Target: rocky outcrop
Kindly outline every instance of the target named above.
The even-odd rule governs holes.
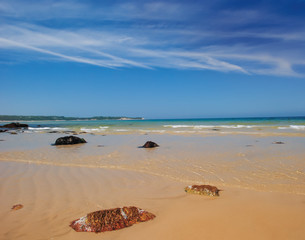
[[[102,210],[90,213],[85,216],[71,222],[70,227],[72,227],[75,231],[80,232],[102,232],[116,230],[131,226],[136,223],[143,222],[153,219],[156,216],[153,214],[133,206],[130,207],[116,208],[112,209]]]
[[[77,137],[73,136],[66,136],[64,137],[58,138],[55,143],[54,145],[69,145],[73,144],[86,143],[86,141],[82,138]]]
[[[25,128],[27,129],[29,126],[26,124],[21,124],[17,122],[16,123],[14,122],[12,123],[1,126],[0,127],[3,128],[10,128],[14,129]]]
[[[148,141],[141,147],[144,148],[150,148],[159,147],[159,145],[154,142],[150,141]]]
[[[219,196],[219,191],[222,191],[217,188],[218,187],[207,185],[193,185],[185,188],[185,192],[190,193],[202,195],[211,196]]]

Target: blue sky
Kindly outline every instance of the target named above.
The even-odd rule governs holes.
[[[60,1],[44,0],[38,1],[0,0],[0,76],[1,82],[0,95],[1,107],[0,114],[87,116],[101,115],[122,116],[142,116],[146,118],[236,117],[263,116],[305,116],[305,0],[249,1],[222,0],[206,1],[85,1],[66,0]]]

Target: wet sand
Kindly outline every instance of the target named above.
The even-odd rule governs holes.
[[[0,210],[0,239],[168,239],[304,239],[305,233],[305,186],[303,138],[264,138],[258,139],[251,136],[240,138],[238,136],[213,138],[156,135],[102,136],[84,135],[89,144],[76,146],[58,147],[50,145],[57,136],[50,134],[21,134],[13,135],[0,135],[3,140],[0,144],[1,201]],[[133,205],[154,213],[157,217],[152,221],[141,223],[125,229],[97,234],[93,233],[78,233],[69,227],[70,222],[93,211],[104,209]],[[187,194],[183,190],[185,186],[197,183],[209,183],[217,186],[223,190],[218,198],[214,198]],[[148,139],[157,141],[162,147],[153,150],[141,149],[136,147]],[[25,205],[22,209],[15,211],[11,210],[12,205],[19,203]],[[276,140],[285,141],[283,145],[271,144]]]

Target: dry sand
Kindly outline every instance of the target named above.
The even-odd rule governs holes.
[[[252,163],[241,170],[240,164],[232,164],[233,160],[225,162],[220,161],[223,156],[213,155],[213,149],[209,146],[212,153],[207,155],[219,160],[212,163],[217,167],[212,169],[211,163],[199,162],[198,153],[192,154],[192,141],[188,138],[187,148],[175,156],[166,153],[181,148],[180,141],[176,140],[177,148],[170,146],[154,152],[139,148],[131,153],[127,147],[117,150],[118,146],[126,146],[125,140],[132,145],[143,139],[144,136],[112,138],[104,139],[102,143],[112,145],[109,149],[96,147],[100,140],[94,141],[95,136],[87,136],[91,141],[92,145],[61,148],[50,146],[44,147],[54,136],[40,135],[38,145],[29,144],[17,144],[27,138],[37,140],[36,136],[7,136],[0,149],[0,167],[1,181],[0,196],[1,200],[0,211],[0,239],[160,239],[301,239],[305,239],[305,211],[304,166],[301,161],[304,155],[298,144],[280,151],[279,146],[267,145],[270,149],[276,148],[272,154],[278,153],[278,169],[274,158],[264,167],[269,175]],[[78,233],[69,227],[70,222],[93,211],[123,206],[136,206],[153,213],[157,216],[154,220],[136,225],[117,231],[101,233]],[[198,181],[198,176],[188,170],[195,165],[199,168],[206,168],[215,173],[218,167],[223,169],[216,173],[226,181],[215,180],[219,188],[223,189],[219,197],[209,197],[186,194],[183,188]],[[236,173],[240,181],[247,181],[246,175],[250,172],[251,168],[264,187],[252,186],[252,178],[245,184],[235,186],[231,180]],[[258,161],[253,155],[267,159],[269,155],[264,150],[256,151],[245,148],[244,152],[237,151],[228,156],[233,158],[239,154],[246,154],[249,160]],[[293,151],[295,155],[285,160],[296,165],[287,167],[280,155],[288,156]],[[166,163],[159,162],[159,168],[150,162],[160,157]],[[154,137],[164,145],[169,139],[163,136]],[[10,208],[16,204],[23,204],[24,208],[14,211]],[[196,160],[181,164],[187,160],[187,153]],[[285,139],[286,142],[298,142],[298,139]],[[12,139],[17,145],[8,149]],[[97,151],[105,151],[100,159]],[[135,162],[133,162],[130,154],[135,155]],[[171,160],[166,162],[164,156],[168,156]],[[76,164],[72,163],[71,156],[75,158]],[[297,184],[298,188],[293,188],[293,183]],[[276,185],[272,188],[272,179]],[[140,158],[147,163],[141,163]],[[189,171],[183,172],[184,167]],[[221,143],[222,139],[215,141]],[[196,143],[199,139],[193,139]],[[159,170],[163,174],[157,174]],[[223,148],[225,154],[227,149]]]

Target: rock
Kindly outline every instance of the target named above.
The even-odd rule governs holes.
[[[211,196],[219,196],[219,191],[222,191],[216,188],[218,187],[207,185],[193,185],[185,188],[185,192],[190,193],[202,195]]]
[[[86,143],[86,141],[82,138],[77,137],[73,136],[66,136],[64,137],[58,138],[55,143],[54,145],[68,145],[73,144]]]
[[[15,205],[10,209],[14,210],[18,210],[24,207],[23,206],[22,204],[18,204],[16,205]]]
[[[271,144],[283,144],[285,143],[280,141],[276,141]]]
[[[80,232],[102,232],[116,230],[131,226],[136,223],[143,222],[151,220],[156,216],[153,214],[133,206],[130,207],[116,208],[112,209],[102,210],[90,213],[85,216],[71,222],[70,227],[72,227],[75,231]]]
[[[146,148],[150,148],[159,147],[159,145],[151,141],[148,141],[141,147]]]
[[[30,127],[26,124],[21,124],[17,122],[15,124],[14,122],[12,123],[1,126],[0,127],[5,128],[11,128],[15,129],[20,128],[26,128]]]
[[[59,131],[49,131],[51,132],[47,132],[50,133],[59,133]]]
[[[3,132],[7,132],[9,130],[4,130],[0,129],[0,133]]]
[[[17,132],[10,132],[10,134],[15,135],[17,135]]]

